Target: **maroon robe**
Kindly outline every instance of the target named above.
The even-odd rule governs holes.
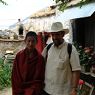
[[[44,47],[44,43],[42,33],[40,31],[37,36],[37,41],[38,41],[36,45],[36,49],[41,53],[42,53]]]
[[[30,58],[28,55],[28,51],[29,50],[25,49],[23,50],[18,53],[17,53],[16,57],[14,61],[12,72],[12,91],[13,95],[39,95],[39,94],[41,90],[42,88],[43,90],[44,84],[44,71],[45,67],[44,60],[41,54],[40,55],[36,49],[33,52],[33,54]]]

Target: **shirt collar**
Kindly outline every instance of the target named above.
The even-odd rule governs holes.
[[[64,39],[63,43],[58,46],[59,47],[53,46],[59,49],[63,47],[65,45],[66,41]]]

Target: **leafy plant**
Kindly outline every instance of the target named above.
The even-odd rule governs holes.
[[[11,86],[11,65],[7,63],[5,64],[4,65],[3,60],[4,59],[0,58],[0,89],[2,89],[6,87]]]
[[[1,0],[0,1],[0,3],[3,3],[4,5],[8,5],[5,1]]]
[[[66,8],[71,7],[72,7],[72,5],[71,6],[67,6],[68,3],[72,1],[75,1],[73,0],[52,0],[55,1],[57,3],[59,7],[60,12],[61,11],[64,11]],[[74,6],[78,6],[82,7],[82,5],[87,4],[93,2],[95,2],[95,0],[81,0],[80,2],[75,5],[73,5]],[[62,3],[60,3],[60,2],[61,2]],[[58,4],[58,3],[59,3],[59,4]]]
[[[90,66],[94,64],[95,64],[95,54],[93,50],[93,47],[86,47],[84,48],[77,43],[75,41],[74,44],[79,54],[80,62],[81,65],[86,65]]]

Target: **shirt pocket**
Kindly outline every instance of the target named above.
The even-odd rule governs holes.
[[[60,69],[61,70],[65,68],[66,64],[65,65],[65,61],[66,60],[62,59],[57,60],[59,61],[57,65],[57,69]]]

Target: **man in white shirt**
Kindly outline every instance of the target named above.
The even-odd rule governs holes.
[[[51,31],[50,32],[52,37],[53,43],[48,51],[47,52],[47,47],[45,47],[42,53],[42,54],[47,61],[46,62],[45,79],[45,86],[44,91],[50,95],[77,95],[77,88],[80,76],[80,71],[81,69],[79,60],[79,56],[77,51],[75,47],[72,44],[72,49],[70,58],[69,59],[68,49],[67,51],[68,44],[63,38],[65,34],[67,34],[69,32],[68,29],[64,29],[62,23],[60,22],[56,22],[54,23],[53,23],[51,27]],[[46,94],[45,94],[43,95],[48,95]],[[46,57],[47,55],[47,59]]]

